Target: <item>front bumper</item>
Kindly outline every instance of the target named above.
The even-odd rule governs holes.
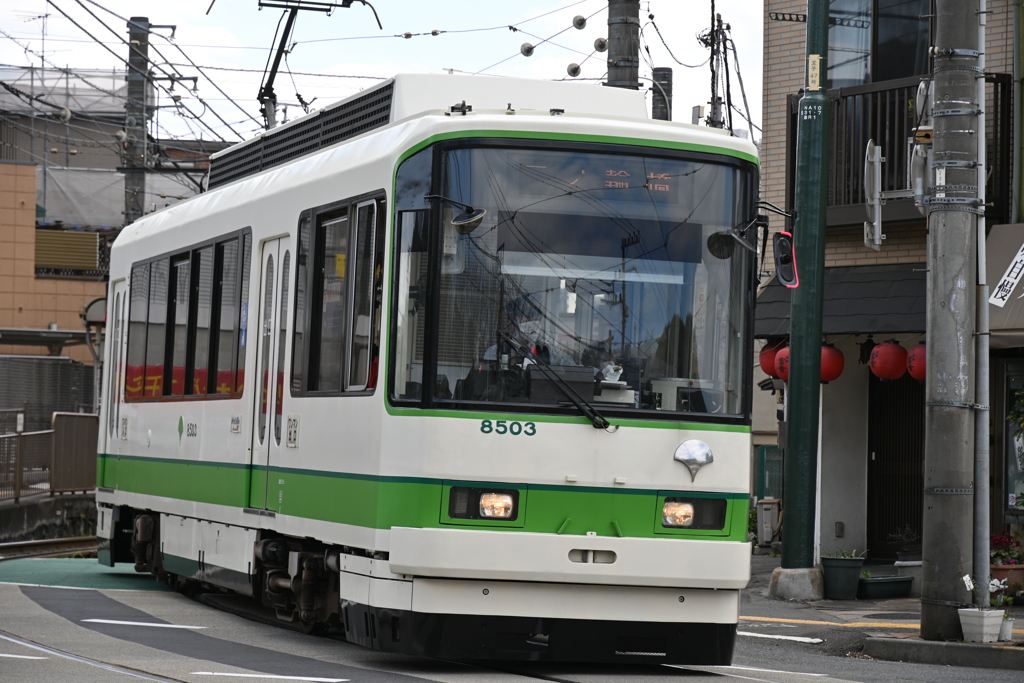
[[[749,583],[751,554],[749,543],[671,538],[628,538],[528,533],[524,532],[456,529],[428,529],[393,527],[390,533],[389,563],[391,573],[410,576],[448,578],[665,587],[672,588],[742,589]],[[581,556],[597,558],[595,562],[578,562]],[[585,551],[597,551],[590,556]]]

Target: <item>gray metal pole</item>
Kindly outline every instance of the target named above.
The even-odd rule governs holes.
[[[640,88],[639,77],[639,22],[640,0],[609,0],[608,29],[608,69],[607,86],[625,88],[636,90]]]
[[[125,131],[127,137],[124,144],[125,188],[124,213],[125,225],[132,223],[144,214],[146,176],[146,163],[148,108],[148,83],[149,63],[148,54],[149,38],[148,29],[150,25],[147,17],[131,17],[127,25],[129,30],[128,89],[126,104]]]
[[[961,577],[973,573],[973,500],[976,379],[974,329],[977,295],[969,290],[977,281],[977,125],[978,61],[977,0],[936,0],[933,118],[935,128],[932,166],[934,171],[928,238],[927,368],[925,415],[925,448],[921,638],[928,640],[954,640],[963,638],[957,608],[971,603],[971,594]]]
[[[982,213],[977,219],[977,266],[978,270],[976,360],[977,364],[976,397],[977,408],[975,416],[975,454],[974,545],[973,552],[975,592],[975,604],[983,608],[988,608],[990,600],[988,582],[990,558],[990,414],[989,337],[989,291],[986,272],[986,219]],[[985,184],[987,172],[986,123],[984,113],[978,117],[978,167],[977,176],[979,204],[985,206],[986,189]],[[978,31],[978,42],[981,52],[978,65],[983,74],[985,65],[984,48],[985,44],[987,0],[980,0]],[[976,78],[978,109],[985,109],[985,78]]]

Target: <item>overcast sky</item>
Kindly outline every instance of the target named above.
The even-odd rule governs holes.
[[[338,8],[331,14],[300,11],[292,37],[293,46],[274,86],[280,103],[289,104],[287,118],[302,115],[296,92],[316,109],[372,85],[376,81],[352,76],[386,78],[401,72],[437,73],[445,69],[490,75],[548,79],[564,79],[570,62],[582,64],[581,78],[602,79],[606,54],[592,54],[595,39],[607,36],[607,0],[519,0],[513,3],[490,0],[371,0],[384,27],[379,29],[372,10],[356,1],[349,9]],[[173,41],[153,36],[150,56],[157,68],[199,78],[198,97],[179,84],[176,90],[207,127],[178,115],[173,109],[160,109],[158,136],[239,138],[204,107],[215,109],[242,138],[260,129],[256,97],[283,9],[259,8],[259,0],[213,0],[154,1],[150,0],[6,0],[0,8],[0,65],[41,66],[41,57],[60,67],[112,69],[124,66],[126,26],[120,17],[147,16],[151,23],[177,25]],[[704,104],[711,98],[708,53],[695,38],[711,24],[711,0],[644,0],[641,4],[642,46],[654,65],[674,68],[674,121],[690,122],[692,106]],[[761,125],[762,4],[760,0],[716,0],[715,9],[730,26],[740,61],[740,72],[754,124]],[[743,111],[743,101],[735,71],[731,72],[733,105]],[[538,45],[529,59],[518,54],[524,41]],[[571,27],[575,15],[588,17],[583,31]],[[650,65],[643,63],[640,76],[650,78]],[[746,127],[744,120],[734,114],[734,128]],[[167,93],[161,93],[159,105],[171,104]],[[205,76],[189,63],[183,53],[204,70]],[[214,83],[237,103],[237,107],[214,87]],[[81,25],[77,26],[61,14],[61,10]],[[157,31],[170,38],[169,28]]]

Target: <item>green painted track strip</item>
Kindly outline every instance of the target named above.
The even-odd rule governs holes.
[[[0,563],[0,582],[104,590],[113,589],[155,591],[170,591],[166,585],[153,580],[153,575],[146,573],[137,573],[130,565],[122,564],[114,568],[106,567],[100,564],[93,558],[75,558],[69,559],[56,558],[52,559],[32,559],[12,560]]]

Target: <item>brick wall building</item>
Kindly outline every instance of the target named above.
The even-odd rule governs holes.
[[[90,301],[105,296],[106,283],[102,277],[87,279],[37,275],[36,180],[36,164],[0,160],[0,329],[46,330],[55,322],[58,329],[82,333],[84,328],[79,315]],[[4,344],[0,334],[0,354],[45,355],[49,353],[49,347]],[[61,354],[92,365],[92,356],[86,347],[79,345],[65,348]]]
[[[907,143],[927,102],[917,103],[918,84],[929,76],[933,13],[931,0],[830,0],[828,92],[832,105],[826,236],[823,338],[845,354],[845,368],[839,379],[821,386],[820,495],[817,544],[821,553],[867,546],[875,559],[895,558],[897,531],[921,529],[924,449],[924,385],[908,376],[887,383],[875,377],[863,363],[874,345],[893,339],[907,349],[925,340],[926,221],[909,197],[889,199],[882,211],[884,239],[878,251],[864,245],[864,162],[866,142],[871,139],[882,148],[882,191],[906,189]],[[799,0],[764,0],[762,198],[792,211],[795,168],[796,105],[804,80],[806,3]],[[989,177],[986,192],[988,225],[1012,222],[1013,128],[1018,122],[1012,103],[1014,5],[1007,0],[989,0],[985,51],[987,92],[985,110]],[[1007,349],[993,364],[993,472],[1007,471],[1003,386],[1024,386],[1024,361],[1008,361],[1024,355],[1023,349]],[[756,335],[773,343],[785,343],[789,333],[789,292],[776,283],[765,280],[758,301]],[[994,531],[1017,513],[1004,504],[1012,488],[999,477],[994,481],[992,516]],[[778,395],[758,390],[754,402],[777,407]],[[763,440],[777,424],[756,422],[754,428]],[[789,222],[773,215],[772,231]],[[1024,507],[1015,519],[1024,520]]]

